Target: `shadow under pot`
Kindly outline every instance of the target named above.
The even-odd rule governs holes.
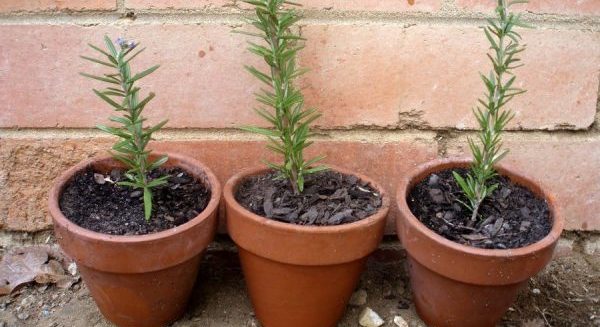
[[[209,190],[210,197],[205,208],[198,214],[179,226],[150,234],[129,236],[104,234],[80,227],[65,216],[60,207],[60,201],[66,188],[77,175],[89,170],[106,175],[116,169],[124,169],[120,163],[109,157],[95,158],[84,161],[66,171],[54,183],[49,195],[49,208],[54,224],[54,229],[58,242],[65,253],[76,261],[83,280],[104,317],[119,326],[164,326],[178,319],[184,312],[196,280],[202,254],[213,238],[217,227],[217,219],[216,214],[220,197],[220,186],[214,174],[204,165],[190,158],[174,154],[168,154],[169,160],[162,166],[166,169],[177,168],[185,172]],[[150,158],[155,159],[160,154],[154,153]]]
[[[264,327],[334,327],[341,318],[351,295],[356,287],[368,256],[376,249],[382,238],[390,201],[381,187],[367,177],[337,168],[331,167],[332,171],[354,178],[364,185],[368,185],[380,199],[380,207],[371,215],[360,220],[340,225],[326,226],[302,225],[278,221],[255,214],[241,205],[235,198],[241,184],[252,177],[263,176],[271,172],[263,167],[244,171],[232,177],[224,186],[224,194],[228,232],[238,247],[241,264],[252,304],[257,318]]]
[[[430,185],[431,176],[445,171],[469,168],[472,161],[459,159],[444,159],[433,161],[418,167],[401,180],[397,192],[397,203],[400,211],[396,221],[398,235],[408,254],[408,265],[414,302],[419,315],[428,325],[438,327],[444,326],[479,327],[496,326],[511,304],[515,301],[519,291],[526,286],[529,278],[535,275],[551,261],[554,249],[562,231],[564,222],[556,207],[554,197],[531,180],[501,166],[496,167],[498,174],[507,178],[511,184],[526,189],[547,205],[548,219],[548,232],[532,244],[510,249],[488,249],[464,245],[446,238],[429,228],[413,214],[407,202],[413,189],[419,184],[425,181]],[[436,219],[445,219],[441,215]]]

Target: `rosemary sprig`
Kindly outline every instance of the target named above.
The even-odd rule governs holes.
[[[304,176],[328,169],[324,165],[313,166],[325,157],[320,155],[309,160],[304,160],[304,150],[314,142],[309,140],[312,135],[310,131],[310,124],[321,116],[314,108],[304,109],[304,95],[293,85],[294,79],[308,71],[297,66],[296,61],[297,53],[304,47],[298,43],[305,40],[290,29],[300,18],[293,9],[284,9],[285,5],[297,6],[298,4],[283,0],[244,0],[255,7],[255,16],[248,22],[259,31],[256,33],[240,31],[236,32],[252,36],[262,40],[261,44],[250,42],[249,51],[263,58],[270,68],[269,72],[263,72],[253,66],[245,66],[246,70],[266,85],[256,96],[258,102],[265,106],[255,108],[256,113],[267,121],[273,128],[264,128],[252,126],[246,126],[241,129],[263,135],[268,138],[267,148],[283,157],[283,163],[279,164],[267,161],[268,166],[280,173],[280,178],[288,178],[295,194],[301,193],[304,188]]]
[[[515,4],[528,3],[524,0],[499,0],[495,11],[497,15],[496,19],[487,19],[488,24],[484,28],[484,33],[490,44],[491,52],[488,56],[493,66],[488,76],[480,74],[486,88],[485,98],[478,100],[479,104],[473,111],[481,129],[478,137],[480,145],[469,138],[468,143],[473,156],[473,163],[465,179],[455,172],[454,177],[468,199],[468,203],[462,203],[472,212],[471,221],[476,222],[479,209],[484,199],[494,191],[499,185],[495,184],[489,185],[489,181],[497,175],[493,166],[507,154],[508,150],[502,150],[502,133],[504,129],[514,116],[511,110],[505,108],[506,104],[516,96],[525,92],[525,90],[513,87],[516,77],[511,70],[521,66],[517,55],[525,50],[525,46],[520,44],[521,35],[514,31],[514,27],[531,27],[522,20],[520,14],[509,13],[509,8]]]
[[[151,92],[143,100],[139,101],[140,88],[135,85],[139,80],[155,71],[159,66],[154,66],[136,74],[131,73],[130,62],[145,49],[133,51],[139,45],[134,42],[119,38],[114,45],[109,36],[104,36],[105,50],[90,44],[88,45],[101,55],[100,59],[84,56],[80,58],[114,69],[111,73],[100,76],[83,73],[80,75],[106,83],[107,87],[102,90],[93,89],[94,93],[121,114],[120,116],[110,116],[110,120],[119,124],[118,128],[98,124],[97,128],[121,139],[112,146],[112,154],[114,158],[125,164],[128,170],[124,175],[128,179],[117,184],[143,190],[144,210],[145,219],[149,221],[152,211],[152,188],[161,185],[166,184],[168,176],[163,176],[150,180],[148,173],[164,164],[168,160],[168,156],[163,156],[153,161],[149,160],[150,151],[145,149],[152,138],[152,134],[160,129],[166,124],[167,119],[154,126],[144,127],[143,124],[146,119],[142,115],[144,108],[154,98],[155,94]]]

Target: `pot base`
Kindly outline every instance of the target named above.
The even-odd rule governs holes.
[[[516,284],[498,286],[476,285],[463,283],[447,278],[428,269],[408,256],[408,264],[413,292],[413,299],[418,314],[428,326],[435,327],[495,327],[506,311],[515,300],[520,290],[527,285],[527,281]]]
[[[98,271],[88,267],[80,266],[80,271],[83,281],[87,286],[94,300],[104,317],[115,324],[122,327],[160,327],[168,325],[182,316],[185,310],[197,277],[198,269],[202,255],[198,255],[187,261],[167,269],[153,272],[133,274],[109,273]]]
[[[286,264],[266,259],[239,248],[239,254],[245,278],[253,306],[257,317],[264,327],[289,327],[293,326],[312,327],[335,327],[345,311],[346,306],[358,282],[366,260],[364,259],[342,264],[325,266],[306,266]]]

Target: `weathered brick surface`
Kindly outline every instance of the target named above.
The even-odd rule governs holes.
[[[107,72],[106,67],[87,62],[79,58],[79,54],[94,55],[94,51],[86,47],[88,42],[102,45],[102,38],[106,33],[114,38],[119,35],[134,38],[149,49],[135,61],[134,68],[139,71],[157,63],[162,65],[160,69],[140,82],[146,93],[152,90],[157,93],[157,98],[147,107],[146,114],[155,121],[163,117],[170,118],[169,127],[233,127],[240,123],[255,123],[260,121],[251,109],[254,103],[252,94],[257,85],[250,75],[243,71],[243,64],[259,61],[244,56],[245,40],[239,35],[230,33],[230,27],[218,25],[187,26],[171,25],[132,26],[126,31],[113,27],[91,28],[61,25],[57,26],[0,26],[0,81],[3,86],[0,90],[0,126],[61,127],[89,127],[105,121],[112,109],[92,93],[91,88],[105,87],[102,83],[79,76],[80,71],[95,73]],[[27,45],[21,49],[19,44]]]
[[[91,54],[85,43],[100,43],[104,33],[114,38],[120,35],[141,41],[149,49],[134,63],[137,70],[159,62],[161,68],[141,83],[145,90],[158,93],[146,112],[152,123],[169,117],[169,128],[231,129],[246,124],[265,124],[250,109],[256,105],[253,95],[261,85],[241,68],[247,63],[265,67],[263,61],[246,51],[247,36],[231,33],[232,23],[246,6],[239,0],[42,0],[28,1],[0,0],[0,77],[0,127],[47,128],[65,127],[86,128],[105,121],[112,110],[90,91],[102,84],[78,76],[79,71],[98,73],[105,70],[77,58],[78,54]],[[298,82],[305,92],[307,105],[319,108],[324,115],[315,126],[324,129],[386,128],[393,129],[473,129],[476,125],[470,110],[484,91],[477,72],[487,72],[490,66],[485,56],[488,44],[480,29],[462,15],[471,16],[491,12],[494,1],[462,0],[388,0],[302,0],[311,17],[300,30],[309,39],[299,59],[301,65],[313,69]],[[600,0],[532,0],[520,9],[535,14],[538,20],[551,22],[522,33],[529,48],[523,56],[524,67],[518,70],[518,85],[530,90],[511,104],[516,114],[510,129],[539,130],[580,130],[572,133],[514,133],[505,144],[513,150],[505,162],[543,182],[556,195],[570,230],[600,230],[600,174],[598,170],[600,134],[597,128],[590,128],[597,119],[600,57],[600,33],[593,23],[600,15]],[[31,231],[50,227],[46,211],[46,193],[52,179],[67,167],[88,156],[104,152],[110,142],[106,139],[97,140],[52,138],[52,130],[41,141],[11,131],[11,139],[0,140],[0,228]],[[357,170],[379,180],[393,197],[397,180],[410,167],[436,156],[438,144],[425,132],[425,141],[404,137],[403,141],[382,143],[370,136],[360,141],[320,140],[313,150],[326,152],[329,162]],[[212,166],[222,182],[241,168],[257,164],[260,158],[268,155],[260,142],[220,139],[170,142],[155,144],[156,148],[187,153]],[[116,11],[118,3],[143,15],[143,10],[182,10],[177,14],[152,23],[153,14],[141,20],[119,20],[115,24],[81,25],[79,19],[94,21],[94,11]],[[454,133],[446,151],[448,155],[464,154],[465,136]],[[409,11],[420,17],[416,25],[390,21],[392,17]],[[441,21],[427,18],[439,14],[457,14]],[[205,17],[194,10],[204,10],[221,18]],[[50,13],[77,11],[77,15],[58,14],[58,20]],[[561,23],[553,26],[550,16],[561,16]],[[394,205],[387,232],[393,232]],[[190,24],[190,11],[199,21]],[[20,26],[21,12],[27,12]]]
[[[261,60],[245,52],[246,36],[230,33],[230,26],[217,24],[201,25],[131,25],[125,31],[117,27],[39,26],[0,25],[0,127],[88,127],[104,121],[110,109],[93,95],[90,89],[101,85],[77,75],[79,71],[103,71],[77,58],[76,54],[91,54],[84,44],[91,41],[98,43],[105,32],[114,36],[121,34],[141,40],[150,49],[135,64],[142,69],[154,63],[162,63],[162,68],[141,83],[156,92],[158,96],[148,109],[149,118],[170,117],[170,127],[226,128],[263,122],[250,110],[255,104],[252,94],[260,85],[241,68],[246,63],[261,64]],[[476,126],[470,110],[484,89],[477,71],[487,71],[489,65],[485,57],[486,41],[480,30],[470,26],[439,26],[419,25],[406,28],[395,24],[353,25],[307,25],[302,32],[309,40],[301,58],[301,64],[312,69],[301,82],[306,92],[306,104],[318,107],[324,115],[316,124],[324,128],[347,128],[355,126],[393,127],[470,128]],[[513,103],[516,115],[511,128],[534,129],[584,129],[594,121],[598,88],[598,68],[600,64],[600,33],[572,30],[558,31],[540,29],[523,33],[530,48],[523,57],[526,66],[519,70],[519,84],[530,90]]]
[[[63,140],[57,141],[38,141],[30,139],[16,141],[0,140],[0,200],[0,224],[4,229],[15,230],[33,231],[48,228],[50,219],[47,215],[47,196],[52,180],[68,167],[91,155],[98,154],[108,147],[108,143],[85,141],[76,142]]]
[[[536,13],[547,13],[563,15],[600,15],[600,1],[594,0],[530,0],[527,5],[519,4],[512,8]],[[475,0],[456,0],[456,3],[460,8],[473,11],[488,12],[492,11],[495,5],[495,1]]]
[[[0,142],[0,187],[4,190],[0,194],[0,221],[7,230],[23,230],[30,231],[48,228],[51,223],[46,211],[46,196],[52,180],[69,166],[92,155],[101,154],[108,148],[108,140],[93,141],[89,140],[48,140],[38,141],[30,140],[4,140]],[[395,186],[399,178],[406,170],[435,157],[437,150],[436,142],[419,139],[408,139],[404,141],[389,143],[344,142],[334,141],[319,141],[312,147],[307,155],[313,155],[317,152],[327,155],[327,162],[365,174],[382,184],[393,201]],[[235,173],[245,168],[260,165],[260,159],[270,157],[262,142],[230,141],[177,141],[161,142],[153,145],[154,149],[182,153],[202,161],[212,169],[223,184]],[[387,232],[394,233],[393,220],[396,205],[392,205]]]
[[[440,10],[443,0],[418,0],[414,1],[402,0],[308,0],[304,1],[296,1],[302,4],[301,8],[311,10],[324,10],[347,11],[361,11],[384,12],[394,12],[417,11],[428,12]],[[244,9],[250,8],[250,5],[245,4],[238,0],[238,5]]]
[[[469,128],[477,125],[470,110],[485,90],[477,72],[488,72],[490,65],[486,57],[487,41],[481,31],[475,27],[417,26],[407,28],[377,25],[357,26],[351,25],[307,26],[304,34],[309,40],[303,63],[318,73],[307,74],[308,100],[327,111],[327,120],[343,125],[351,125],[358,118],[364,125],[393,126],[415,125],[437,128]],[[536,129],[587,128],[594,120],[598,87],[598,67],[600,63],[600,33],[587,33],[576,31],[535,30],[522,33],[529,47],[522,59],[526,66],[520,69],[518,84],[530,91],[511,104],[516,114],[511,128]],[[577,53],[578,60],[571,60],[573,53]]]
[[[63,10],[74,10],[78,11],[89,10],[112,10],[116,9],[116,0],[2,0],[0,3],[0,13],[5,12],[28,11],[40,11]]]
[[[46,140],[26,139],[22,140],[5,139],[0,142],[0,192],[0,223],[5,229],[32,231],[50,227],[46,211],[46,197],[51,181],[66,168],[87,157],[105,153],[110,140],[68,140],[64,139]],[[511,137],[506,140],[506,146],[512,150],[504,162],[519,171],[538,180],[556,195],[560,210],[567,220],[567,230],[600,230],[600,220],[597,213],[600,209],[600,176],[596,173],[598,159],[600,155],[600,140],[579,139],[571,140],[541,139],[515,139]],[[308,156],[320,152],[328,155],[327,162],[366,174],[381,183],[393,200],[398,179],[409,169],[436,156],[437,148],[435,142],[415,138],[392,143],[361,142],[319,141],[309,152]],[[235,173],[246,167],[260,165],[260,158],[272,158],[261,142],[249,141],[228,141],[224,139],[218,141],[212,140],[200,141],[170,141],[153,144],[154,149],[184,153],[204,162],[212,168],[222,183]],[[464,156],[465,140],[454,140],[447,150],[448,156]],[[393,204],[387,232],[392,234],[394,230],[392,222],[397,212]]]
[[[226,6],[233,6],[235,2],[234,0],[125,0],[125,8],[142,9],[199,9],[216,8]]]
[[[539,139],[521,139],[510,137],[505,140],[505,147],[511,151],[502,163],[514,167],[517,171],[538,181],[551,192],[555,194],[559,209],[566,219],[566,228],[573,230],[600,230],[600,222],[600,175],[597,170],[600,156],[600,139],[596,138],[566,139],[561,138]],[[448,150],[448,156],[469,155],[467,144],[464,138],[453,143]]]

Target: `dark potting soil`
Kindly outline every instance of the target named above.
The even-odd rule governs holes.
[[[186,172],[178,168],[159,168],[149,174],[150,179],[165,175],[169,175],[168,183],[152,189],[153,199],[153,208],[152,215],[149,221],[145,221],[142,190],[118,185],[114,182],[123,181],[123,170],[114,170],[108,175],[99,174],[91,169],[80,172],[67,184],[60,199],[60,207],[63,214],[70,220],[81,227],[97,232],[114,235],[143,235],[163,231],[183,224],[195,217],[206,208],[211,196],[211,192],[209,188]]]
[[[352,175],[347,175],[329,170],[305,177],[305,190],[300,194],[295,196],[288,179],[277,179],[278,174],[275,172],[249,177],[241,183],[235,195],[236,200],[245,208],[258,215],[279,221],[301,225],[338,225],[354,222],[365,218],[375,213],[382,205],[381,195],[367,183]]]
[[[463,244],[480,248],[497,249],[518,248],[537,242],[550,232],[552,225],[549,208],[546,202],[524,187],[514,184],[507,177],[497,175],[491,183],[498,183],[498,187],[492,194],[485,199],[479,210],[479,217],[475,223],[471,222],[471,211],[458,201],[468,202],[461,189],[452,176],[452,171],[458,172],[461,176],[465,177],[468,170],[464,169],[446,170],[429,176],[413,187],[407,199],[408,205],[413,214],[429,228],[447,239]]]

